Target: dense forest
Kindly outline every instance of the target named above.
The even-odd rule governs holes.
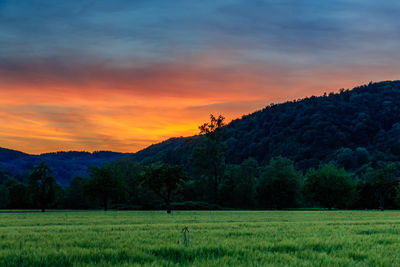
[[[151,146],[135,154],[125,154],[109,152],[63,152],[34,156],[6,149],[0,149],[0,174],[1,208],[74,208],[87,209],[91,208],[144,209],[204,209],[217,208],[270,209],[323,207],[330,208],[398,208],[400,204],[399,170],[400,160],[400,81],[377,82],[351,89],[279,104],[272,104],[261,110],[233,121],[225,126],[223,116],[211,116],[210,121],[200,126],[199,136],[175,138]]]
[[[281,156],[287,157],[294,161],[297,169],[303,172],[312,167],[316,168],[322,164],[332,162],[344,167],[349,171],[361,175],[369,165],[379,164],[383,162],[399,162],[400,158],[400,81],[386,81],[388,82],[372,83],[349,90],[342,89],[339,93],[331,93],[318,97],[314,96],[281,104],[272,104],[261,110],[233,121],[226,126],[226,130],[222,138],[225,143],[226,162],[237,164],[250,157],[254,158],[262,165],[267,164],[272,157]],[[152,146],[133,155],[132,158],[138,161],[151,162],[155,160],[162,160],[167,157],[172,158],[175,162],[186,165],[193,148],[198,144],[199,136],[184,138],[174,138]]]

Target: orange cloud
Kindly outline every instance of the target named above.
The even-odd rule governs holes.
[[[134,152],[152,144],[171,137],[192,135],[198,132],[197,126],[208,119],[210,113],[226,115],[228,121],[263,107],[271,102],[279,102],[353,86],[373,80],[394,79],[396,74],[387,70],[376,71],[371,75],[371,69],[360,69],[356,72],[334,68],[303,69],[284,69],[277,65],[237,64],[233,66],[224,65],[221,61],[208,58],[191,59],[192,64],[182,62],[176,63],[151,65],[139,67],[125,66],[110,66],[106,64],[81,64],[65,65],[59,62],[46,61],[36,62],[17,62],[0,65],[0,146],[11,148],[31,153],[40,153],[61,150],[109,150],[127,152]]]

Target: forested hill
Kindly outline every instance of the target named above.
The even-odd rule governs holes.
[[[400,81],[388,81],[377,83],[372,83],[349,90],[342,90],[338,93],[332,93],[317,97],[313,96],[304,99],[268,106],[261,110],[233,121],[226,128],[224,139],[226,146],[226,159],[228,163],[239,163],[250,156],[256,159],[262,164],[267,163],[272,156],[282,155],[295,161],[297,169],[306,170],[311,167],[318,167],[319,163],[335,162],[349,170],[358,171],[365,168],[367,164],[376,164],[387,161],[399,161],[400,157]],[[133,156],[136,160],[152,161],[156,159],[162,159],[176,163],[187,163],[191,150],[197,142],[197,137],[171,139],[138,152]]]
[[[311,167],[318,167],[320,163],[333,162],[356,174],[363,172],[368,166],[385,162],[398,162],[400,158],[400,81],[387,81],[378,83],[372,83],[349,90],[342,90],[338,93],[317,97],[313,96],[303,99],[269,106],[261,110],[233,121],[225,127],[225,131],[223,139],[225,143],[225,155],[227,163],[239,163],[250,157],[257,159],[261,165],[267,163],[271,157],[281,155],[292,159],[295,163],[297,168],[304,171]],[[68,185],[70,179],[77,175],[86,175],[87,166],[96,165],[126,157],[145,163],[161,160],[171,164],[188,164],[193,147],[200,142],[201,136],[180,138],[173,138],[151,146],[134,154],[127,154],[108,152],[61,152],[45,154],[38,156],[30,155],[8,149],[0,149],[0,173],[9,173],[22,179],[28,170],[41,161],[46,161],[54,171],[58,181],[63,185]]]

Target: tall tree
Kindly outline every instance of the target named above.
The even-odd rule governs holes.
[[[65,202],[65,206],[70,209],[84,209],[88,207],[87,202],[85,196],[85,188],[87,180],[87,179],[77,176],[72,179],[69,186],[66,190]]]
[[[227,165],[222,183],[220,189],[221,204],[226,205],[230,207],[241,208],[253,208],[255,203],[256,189],[256,185],[258,180],[258,176],[259,170],[258,163],[254,158],[250,158],[245,160],[239,165]]]
[[[45,209],[54,201],[55,197],[55,186],[56,184],[55,179],[52,175],[53,172],[47,164],[46,162],[42,162],[33,168],[28,178],[28,184],[31,194],[33,202],[36,203],[40,207],[42,212],[45,212]]]
[[[2,209],[7,208],[10,201],[9,200],[9,193],[8,188],[4,185],[0,184],[0,209]]]
[[[260,182],[257,187],[258,199],[262,207],[267,208],[275,208],[280,209],[284,208],[295,207],[299,194],[300,187],[302,180],[302,174],[295,170],[293,161],[280,156],[271,159],[269,165],[266,166],[261,173]]]
[[[86,185],[85,191],[86,191],[88,195],[98,200],[102,203],[104,210],[107,211],[110,201],[118,199],[123,191],[124,190],[123,181],[120,180],[118,176],[114,174],[113,169],[111,165],[105,164],[99,167],[92,167],[89,169],[90,173],[90,177]]]
[[[395,188],[399,181],[399,176],[398,178],[399,173],[396,164],[389,164],[385,166],[385,167],[373,170],[368,171],[367,176],[368,182],[375,190],[376,195],[378,199],[381,211],[384,211],[385,203],[386,198],[395,190]]]
[[[211,189],[213,202],[217,204],[219,201],[219,188],[224,174],[225,164],[225,159],[223,149],[222,137],[225,123],[224,122],[225,118],[221,115],[215,117],[211,114],[209,123],[205,123],[199,127],[200,133],[206,138],[200,144],[193,149],[191,160],[191,164],[194,170],[200,177],[207,178]]]
[[[141,205],[142,200],[149,201],[147,193],[149,193],[142,186],[142,178],[143,166],[140,164],[129,159],[119,159],[112,164],[114,170],[114,174],[117,176],[119,181],[123,182],[125,187],[124,194],[121,193],[120,200],[130,205]]]
[[[167,213],[171,213],[171,201],[174,195],[180,188],[183,184],[186,179],[186,175],[183,166],[179,165],[175,166],[171,166],[167,164],[160,163],[156,163],[146,167],[144,174],[144,183],[157,195],[164,201],[167,209]]]
[[[336,208],[345,207],[353,198],[355,188],[351,178],[343,168],[338,168],[331,164],[326,164],[321,166],[319,170],[312,169],[307,172],[304,187],[304,194],[307,199],[329,209]]]
[[[15,209],[28,208],[32,206],[31,200],[29,195],[30,195],[28,186],[12,178],[8,178],[4,184],[7,187],[8,191],[9,199],[8,208]]]

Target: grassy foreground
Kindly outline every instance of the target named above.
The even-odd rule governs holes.
[[[394,266],[400,266],[400,211],[394,211],[242,211],[177,211],[170,215],[160,211],[88,211],[82,212],[16,213],[0,213],[0,266],[111,266],[179,266],[183,265],[198,266]],[[185,225],[189,228],[189,245],[185,247],[181,230]]]

